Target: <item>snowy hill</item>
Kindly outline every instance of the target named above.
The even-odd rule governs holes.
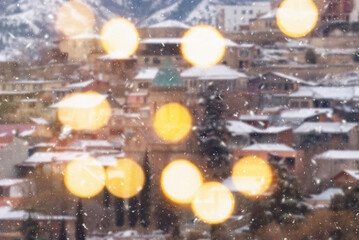
[[[0,1],[0,53],[3,55],[20,55],[18,54],[33,55],[40,48],[59,37],[54,27],[56,13],[59,8],[66,0],[7,0],[5,1]],[[122,16],[130,19],[139,26],[145,26],[163,21],[169,19],[173,19],[181,21],[191,25],[202,23],[213,24],[215,15],[219,5],[233,5],[242,2],[250,2],[245,0],[82,0],[92,7],[95,13],[97,21],[97,26],[96,31],[98,31],[105,22],[110,19],[117,16]]]

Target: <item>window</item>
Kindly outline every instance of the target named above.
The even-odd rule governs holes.
[[[290,107],[293,108],[298,108],[299,107],[299,103],[297,101],[293,101],[293,103],[292,101]]]
[[[253,14],[253,10],[249,10],[249,14],[252,15]]]
[[[161,62],[161,60],[156,57],[154,57],[153,60],[153,64],[159,65]]]
[[[246,14],[246,10],[242,10],[242,14],[245,15]]]
[[[138,84],[138,87],[141,89],[147,89],[149,87],[149,83],[147,82],[142,82]]]

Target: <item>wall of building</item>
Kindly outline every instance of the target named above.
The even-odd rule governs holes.
[[[6,147],[0,150],[0,178],[8,178],[15,177],[15,171],[14,166],[19,163],[21,163],[27,159],[28,155],[28,150],[29,148],[27,142],[18,138],[14,137],[13,142]]]

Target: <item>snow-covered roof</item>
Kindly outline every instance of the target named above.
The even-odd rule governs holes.
[[[359,97],[359,87],[324,87],[320,86],[314,87],[300,86],[302,87],[299,87],[298,91],[291,94],[290,93],[290,97],[295,97],[319,99],[331,99],[341,101],[347,101]]]
[[[277,9],[274,9],[270,11],[263,15],[258,18],[259,19],[268,19],[275,18],[277,13]]]
[[[102,60],[128,60],[137,59],[137,57],[138,56],[134,55],[127,57],[122,57],[122,54],[120,54],[115,52],[113,53],[104,55],[97,58],[97,59]]]
[[[179,44],[177,45],[182,44],[183,40],[182,38],[146,38],[142,40],[139,42],[142,44]],[[224,40],[225,47],[239,47],[239,45],[231,40],[226,38]]]
[[[145,44],[180,44],[182,43],[182,39],[180,38],[146,38],[140,41],[142,42],[140,43]]]
[[[237,136],[240,135],[248,135],[248,134],[256,132],[258,129],[252,126],[241,121],[240,121],[231,120],[227,121],[227,128],[230,133]]]
[[[278,72],[272,72],[272,74],[282,78],[284,78],[290,81],[297,83],[305,84],[306,85],[315,86],[316,84],[309,82],[308,82],[304,80],[291,75],[286,74]]]
[[[49,123],[48,121],[43,118],[36,118],[30,117],[30,120],[36,124],[41,125],[48,125]]]
[[[19,136],[22,137],[27,137],[32,135],[36,130],[37,129],[29,129],[31,130],[26,130],[22,132],[19,133]]]
[[[256,144],[248,146],[242,149],[242,150],[249,151],[247,150],[256,151],[295,151],[294,149],[288,146],[283,144],[274,143],[272,144]]]
[[[343,195],[344,193],[342,189],[340,188],[329,188],[319,194],[312,194],[310,200],[321,201],[330,201],[335,195],[340,194],[338,195]]]
[[[266,129],[258,129],[258,131],[256,132],[260,133],[273,134],[278,133],[289,130],[290,128],[291,130],[291,127],[285,126],[271,126]]]
[[[66,98],[57,103],[50,106],[52,108],[57,108],[62,107],[67,108],[65,107],[78,108],[92,108],[97,106],[103,102],[107,97],[107,95],[91,94],[80,94],[76,95],[72,96],[74,97]]]
[[[97,34],[93,34],[88,33],[84,34],[81,34],[70,37],[67,39],[101,39],[101,36]]]
[[[135,77],[134,79],[137,80],[153,80],[157,74],[159,70],[159,68],[144,68],[146,69],[141,69]]]
[[[37,152],[32,155],[26,160],[25,159],[25,163],[50,163],[52,160],[57,161],[72,161],[74,160],[85,156],[89,156],[89,154],[85,152]]]
[[[349,132],[359,124],[355,123],[348,123],[328,122],[306,122],[299,126],[296,130],[295,128],[294,133],[300,134],[313,133],[329,133],[333,134],[340,133],[347,133]]]
[[[4,206],[0,207],[0,220],[4,220],[21,221],[25,220],[29,218],[29,213],[23,210],[16,210],[13,208],[9,206]],[[44,215],[37,213],[31,213],[31,215],[32,219],[37,220],[75,220],[75,218],[71,216],[54,216]]]
[[[281,112],[280,117],[286,119],[305,119],[309,118],[314,117],[321,114],[325,114],[329,117],[331,117],[333,112],[333,110],[332,109],[314,108],[302,108],[300,109],[293,109],[285,110]]]
[[[333,75],[329,75],[325,77],[319,81],[321,85],[328,86],[359,86],[359,71],[350,71],[352,72],[347,72]]]
[[[221,80],[230,79],[245,78],[249,77],[245,74],[237,71],[225,65],[217,65],[209,67],[204,67],[194,66],[182,72],[181,75],[182,78],[197,78],[203,80]]]
[[[26,182],[26,180],[24,179],[7,178],[6,178],[4,179],[0,179],[0,186],[3,187],[8,187],[22,183]]]
[[[320,159],[335,160],[339,160],[337,159],[344,160],[359,160],[359,150],[329,150],[325,152],[317,155],[315,155],[314,159]]]
[[[240,120],[245,121],[268,121],[270,117],[269,115],[254,115],[248,114],[250,115],[241,115],[239,118]]]
[[[148,26],[148,28],[178,28],[189,29],[190,27],[190,26],[181,22],[174,20],[168,20],[161,22]]]
[[[71,89],[80,88],[84,88],[90,85],[95,81],[93,80],[87,80],[89,81],[85,81],[73,83],[67,85],[64,87]]]
[[[342,173],[344,173],[352,177],[357,180],[359,180],[359,170],[355,170],[347,169],[342,171],[335,176],[337,176]]]
[[[104,140],[78,140],[74,142],[69,146],[77,149],[84,149],[84,150],[88,148],[89,147],[98,147],[103,148],[103,147],[107,148],[111,148],[115,147],[108,141]]]

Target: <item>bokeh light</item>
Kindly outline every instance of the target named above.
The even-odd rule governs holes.
[[[176,203],[185,204],[189,203],[193,200],[194,196],[198,190],[202,185],[203,181],[202,176],[198,168],[193,164],[187,160],[180,159],[172,162],[166,166],[162,172],[161,179],[161,186],[163,191],[168,198]]]
[[[136,27],[129,21],[123,18],[117,18],[111,20],[107,23],[105,25],[102,29],[101,34],[101,38],[102,44],[106,52],[118,58],[126,58],[130,56],[137,50],[139,42],[139,36]]]
[[[187,108],[178,103],[171,103],[164,105],[156,112],[153,125],[156,133],[163,140],[169,142],[177,142],[185,138],[189,133],[192,127],[192,118]]]
[[[243,158],[236,163],[233,168],[232,175],[232,180],[234,185],[238,191],[247,196],[251,197],[255,197],[260,196],[269,190],[271,186],[273,179],[273,173],[271,168],[269,164],[264,160],[258,157],[254,156],[249,156],[244,158]]]
[[[212,27],[204,25],[200,25],[192,28],[185,33],[181,47],[182,53],[186,60],[192,64],[198,66],[206,67],[215,65],[223,58],[225,51],[225,41],[221,34],[217,30]]]
[[[105,172],[104,168],[100,162],[95,159],[91,157],[84,157],[77,159],[66,166],[65,172],[64,181],[67,188],[70,192],[76,196],[83,198],[88,198],[93,197],[102,191],[105,185]]]
[[[63,4],[57,13],[56,20],[56,26],[57,30],[67,37],[75,36],[77,35],[91,33],[93,30],[95,23],[95,17],[91,7],[84,3],[79,1],[70,1]]]
[[[86,92],[82,93],[74,93],[67,96],[57,104],[58,111],[57,113],[59,121],[65,126],[69,126],[74,130],[97,130],[105,126],[108,122],[111,116],[111,107],[106,99],[106,95],[102,95],[98,93],[94,92]]]
[[[305,36],[313,30],[318,20],[318,10],[315,4],[312,0],[284,0],[278,9],[277,14],[277,24],[280,30],[285,34],[290,37],[296,38]]]
[[[131,159],[125,158],[121,159],[118,159],[115,166],[111,166],[107,168],[106,173],[107,176],[106,181],[106,186],[109,191],[114,195],[120,198],[130,198],[138,194],[142,189],[144,185],[145,179],[144,171],[140,165]]]
[[[195,214],[199,218],[203,221],[210,224],[218,224],[223,222],[227,220],[231,215],[234,209],[235,202],[232,194],[223,184],[216,182],[209,182],[202,185],[202,186],[198,191],[192,203],[192,209]]]

